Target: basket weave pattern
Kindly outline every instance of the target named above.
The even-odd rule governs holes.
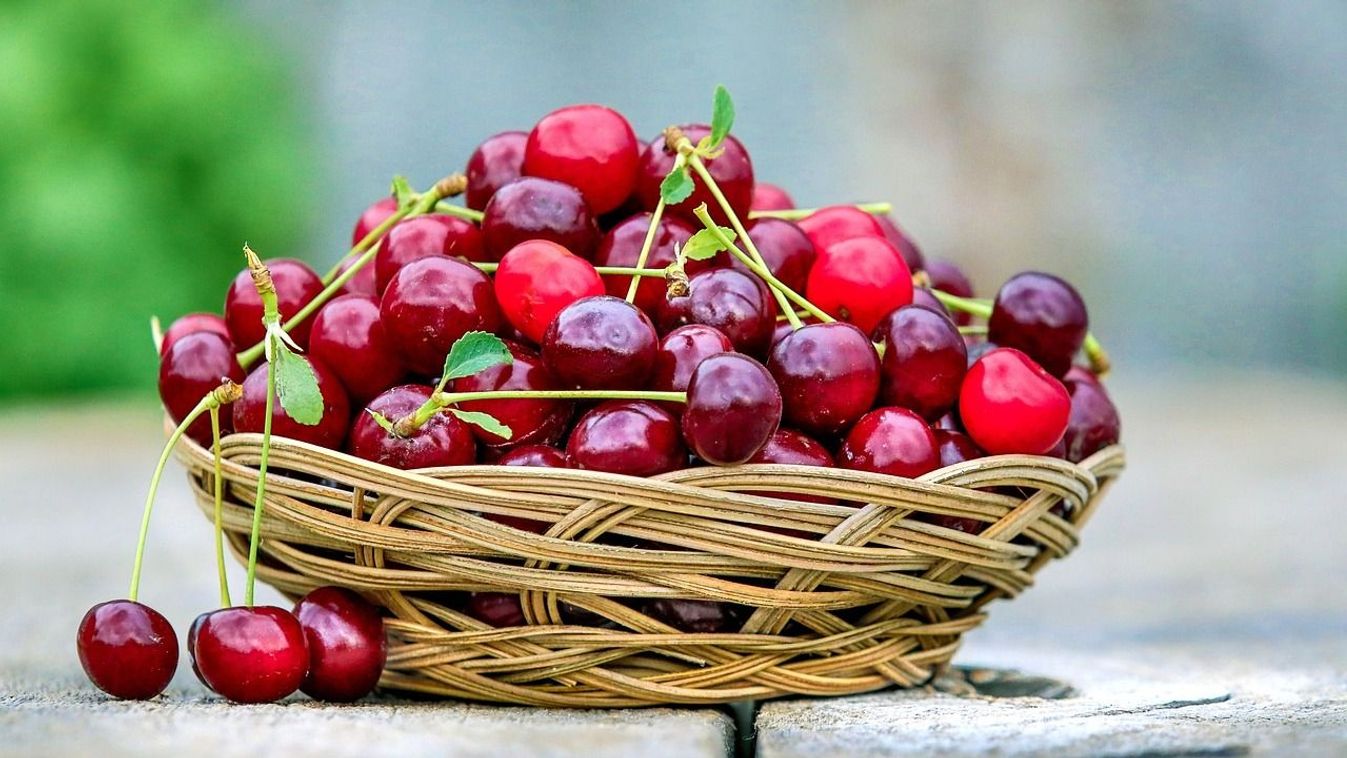
[[[912,480],[853,471],[782,465],[694,468],[646,479],[579,470],[483,466],[404,472],[288,439],[273,437],[258,577],[294,598],[324,583],[352,587],[387,609],[390,648],[383,688],[468,700],[549,706],[604,707],[681,703],[708,704],[795,694],[836,695],[923,684],[952,658],[962,634],[982,622],[987,601],[1020,593],[1043,564],[1074,549],[1080,529],[1125,464],[1121,446],[1107,448],[1078,465],[1044,457],[998,456],[951,466]],[[224,527],[236,555],[246,555],[262,436],[237,433],[223,439]],[[697,598],[742,604],[751,610],[736,633],[684,634],[639,611],[640,599]],[[461,592],[519,592],[528,626],[496,630],[463,613]],[[213,513],[213,460],[209,451],[185,439],[178,449],[199,505],[209,518]],[[922,522],[921,513],[977,519],[989,525],[976,536]],[[483,517],[488,512],[550,523],[545,535],[529,534]],[[567,625],[564,616],[578,608],[610,621],[592,626]],[[827,498],[835,505],[789,500],[762,493],[791,493]],[[1066,517],[1049,512],[1061,503]]]

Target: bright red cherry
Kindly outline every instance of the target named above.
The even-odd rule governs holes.
[[[662,300],[657,316],[661,331],[666,333],[680,326],[694,323],[714,327],[729,338],[737,351],[756,356],[766,355],[776,323],[777,306],[766,285],[756,277],[728,267],[700,272],[690,279],[688,296]]]
[[[988,339],[996,344],[1021,350],[1054,376],[1062,378],[1071,367],[1072,361],[1084,342],[1088,327],[1088,319],[1084,301],[1071,285],[1058,277],[1038,272],[1026,272],[1014,276],[1004,284],[996,296],[988,323]]]
[[[934,432],[938,447],[941,468],[966,461],[984,457],[984,454],[969,437],[959,432],[936,428]],[[980,520],[940,514],[924,514],[923,520],[937,525],[971,534],[978,534],[989,524]]]
[[[323,415],[318,424],[312,426],[301,424],[287,415],[278,398],[273,400],[272,419],[272,435],[298,440],[334,450],[340,450],[350,419],[350,401],[337,376],[323,362],[306,355],[299,355],[299,359],[308,362],[313,369],[323,401]],[[267,378],[267,363],[261,363],[251,372],[243,383],[243,395],[232,407],[234,429],[238,432],[262,433],[264,425]]]
[[[81,664],[87,676],[101,690],[114,697],[130,700],[145,700],[157,696],[168,686],[176,670],[179,654],[178,640],[171,625],[164,616],[146,605],[130,600],[115,600],[94,605],[84,616],[79,626],[77,637],[77,650]]]
[[[200,332],[212,332],[231,340],[228,328],[222,316],[211,313],[191,313],[180,317],[174,321],[164,333],[160,349],[161,358],[168,351],[177,340],[189,334]]]
[[[635,184],[639,151],[636,137],[629,123],[619,112],[603,106],[590,104],[569,106],[553,111],[538,122],[528,136],[523,169],[524,174],[564,182],[579,189],[594,215],[604,214],[620,206],[632,192]]]
[[[721,633],[733,631],[746,619],[742,607],[716,601],[685,599],[662,598],[647,602],[641,610],[647,615],[685,633]]]
[[[296,617],[286,610],[272,606],[226,608],[210,613],[200,625],[196,639],[195,652],[196,662],[204,682],[221,696],[238,703],[262,703],[273,702],[295,692],[305,680],[310,662],[304,631]]]
[[[465,206],[482,211],[498,189],[522,176],[525,147],[529,134],[522,131],[507,131],[492,136],[479,145],[470,157],[465,170],[467,185],[465,196]]]
[[[503,628],[523,626],[525,622],[521,603],[518,593],[476,592],[471,596],[466,609],[468,615],[492,627]]]
[[[955,404],[967,363],[967,350],[962,336],[951,320],[945,316],[917,305],[909,305],[896,310],[887,322],[887,332],[883,337],[886,347],[882,362],[880,403],[909,408],[931,423],[937,420]]]
[[[857,237],[823,248],[816,247],[818,254],[808,279],[806,295],[810,301],[832,316],[854,324],[866,333],[872,331],[882,318],[894,309],[911,303],[913,288],[910,272],[897,250],[881,237]]]
[[[1071,409],[1067,428],[1063,438],[1065,459],[1074,462],[1079,462],[1102,449],[1118,442],[1120,438],[1120,415],[1102,384],[1091,375],[1089,379],[1066,379],[1065,384],[1071,399]]]
[[[661,391],[685,391],[698,364],[707,357],[733,351],[733,346],[725,335],[712,327],[699,324],[689,324],[672,330],[661,340],[649,384],[650,389]],[[683,407],[670,408],[676,413],[681,413]]]
[[[615,225],[603,238],[595,255],[595,266],[635,267],[653,214],[643,212],[629,217]],[[674,261],[676,247],[684,246],[694,232],[693,228],[681,219],[666,215],[660,219],[644,268],[662,269]],[[638,288],[635,304],[653,317],[666,295],[667,283],[661,278],[645,277]],[[605,276],[604,281],[608,294],[624,298],[631,282],[629,276]],[[709,268],[718,267],[721,255],[708,261],[685,261],[685,271],[690,276]]]
[[[746,463],[783,464],[834,468],[834,459],[825,447],[815,440],[793,429],[780,428],[770,437],[766,445],[749,459]],[[760,492],[755,494],[782,499],[829,504],[836,503],[836,499],[823,497],[783,492]],[[784,530],[788,533],[797,536],[809,536],[809,533],[792,530]]]
[[[179,422],[191,412],[205,395],[217,388],[224,378],[243,383],[244,373],[236,357],[233,342],[211,331],[201,331],[179,337],[161,357],[158,383],[159,395],[166,409],[175,422]],[[203,415],[186,429],[187,436],[203,445],[209,445],[213,439],[209,416]],[[227,433],[233,429],[232,416],[228,413],[221,413],[221,434]]]
[[[907,409],[886,407],[874,410],[862,417],[847,435],[837,458],[838,465],[845,468],[914,478],[939,468],[940,460],[933,432],[921,418]]]
[[[924,270],[926,265],[924,257],[920,250],[907,234],[887,215],[877,215],[876,219],[884,233],[885,238],[900,252],[910,271],[915,272]]]
[[[991,454],[1021,453],[1035,455],[1047,453],[1061,440],[1067,427],[1071,408],[1071,399],[1063,385],[1025,354],[1013,348],[997,348],[986,353],[970,367],[962,383],[959,400],[960,418],[966,430],[980,448]]]
[[[687,457],[678,423],[670,413],[657,405],[644,401],[611,400],[601,403],[581,417],[572,432],[566,449],[578,468],[645,477],[652,476],[687,467]]]
[[[747,151],[734,135],[729,135],[722,145],[724,152],[717,158],[704,161],[708,170],[738,218],[746,224],[752,200],[754,183],[752,163]],[[675,152],[666,149],[664,137],[662,133],[646,145],[640,156],[640,168],[637,179],[636,194],[645,210],[654,210],[660,198],[659,188],[675,162]],[[667,207],[667,211],[686,219],[697,227],[702,227],[693,212],[700,204],[705,203],[711,216],[718,224],[729,224],[723,211],[699,177],[694,177],[695,189],[687,199],[680,203]],[[710,134],[710,127],[702,124],[681,126],[683,133],[694,145]]]
[[[466,411],[487,413],[511,429],[512,435],[508,441],[477,426],[472,426],[472,432],[488,450],[501,450],[520,445],[536,443],[551,444],[563,436],[571,416],[572,404],[567,400],[544,399],[496,399],[458,402],[458,408]],[[472,392],[502,390],[552,390],[560,388],[538,354],[516,343],[507,343],[513,359],[511,364],[493,366],[471,376],[455,379],[452,386],[452,392]]]
[[[868,237],[886,239],[883,227],[874,215],[850,205],[836,205],[823,208],[799,220],[797,224],[810,240],[816,249],[820,251],[837,243],[860,237]]]
[[[796,208],[795,202],[785,190],[774,184],[759,181],[754,184],[752,195],[751,210],[758,211],[788,210]]]
[[[342,383],[354,404],[360,405],[399,381],[406,371],[380,320],[380,307],[376,298],[345,294],[329,302],[315,316],[310,339],[309,354],[331,369]]]
[[[687,388],[687,405],[681,419],[683,437],[694,454],[703,460],[716,465],[732,465],[745,462],[761,449],[776,430],[782,417],[782,397],[771,374],[757,361],[738,353],[723,353],[702,359],[693,372]]]
[[[533,240],[520,243],[504,255],[494,276],[494,291],[501,310],[509,322],[533,343],[540,344],[547,329],[559,311],[580,299],[605,293],[604,282],[592,264],[553,242],[545,240]]]
[[[599,238],[599,232],[593,216],[579,190],[569,184],[536,177],[523,177],[500,188],[485,206],[482,227],[486,252],[492,260],[498,260],[507,252],[520,243],[532,239],[545,239],[561,245],[575,254],[585,258],[591,258]]]
[[[233,342],[241,349],[246,349],[262,341],[265,335],[265,328],[262,323],[263,306],[249,272],[246,268],[235,277],[227,294],[224,314]],[[294,259],[274,259],[266,262],[275,285],[282,325],[322,291],[323,284],[320,278],[308,265]],[[291,338],[302,347],[306,346],[312,321],[308,319],[289,331]]]
[[[378,413],[393,423],[413,413],[430,399],[434,388],[424,385],[404,385],[389,389],[371,401],[364,412],[358,414],[351,427],[347,449],[352,455],[403,470],[473,464],[476,460],[476,443],[469,425],[447,412],[437,413],[411,435],[403,437],[386,430],[372,417],[371,412]]]
[[[398,270],[409,263],[427,257],[441,255],[475,261],[487,261],[483,248],[482,234],[475,224],[460,218],[437,214],[433,214],[404,219],[390,230],[374,260],[378,290],[383,293]]]
[[[926,265],[926,272],[930,279],[932,288],[963,298],[971,298],[975,296],[974,288],[962,269],[955,264],[944,260],[931,260]],[[968,325],[971,321],[971,315],[962,311],[951,314],[957,325]]]
[[[746,230],[773,275],[791,290],[802,293],[806,286],[808,274],[816,257],[814,246],[800,228],[791,222],[779,219],[763,218],[752,222]],[[742,262],[734,257],[732,265],[740,270],[749,271]]]
[[[411,370],[426,376],[439,376],[450,347],[467,332],[476,330],[494,332],[500,327],[500,317],[491,282],[483,273],[470,264],[454,258],[434,256],[409,263],[396,273],[383,295],[380,312],[385,331]]]
[[[620,298],[604,295],[581,299],[559,311],[542,339],[542,357],[562,387],[586,389],[635,389],[643,387],[651,371],[658,348],[658,336],[648,317],[640,309]]]
[[[295,605],[294,614],[304,632],[310,663],[308,675],[300,689],[314,699],[332,702],[352,702],[372,692],[384,668],[387,652],[387,641],[380,612],[375,606],[351,590],[332,586],[325,586],[312,590]]]
[[[370,205],[361,215],[355,225],[352,237],[352,246],[359,244],[366,236],[386,220],[398,210],[398,206],[396,198],[390,196],[381,199]]]
[[[767,366],[781,390],[785,405],[785,420],[790,425],[820,436],[834,436],[847,429],[873,406],[880,386],[880,361],[869,338],[855,326],[840,322],[804,326],[786,335],[772,348]]]

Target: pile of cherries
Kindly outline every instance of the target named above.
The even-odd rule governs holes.
[[[296,259],[269,260],[282,318],[313,371],[324,405],[320,423],[301,425],[274,403],[273,433],[402,469],[482,464],[575,468],[647,477],[695,466],[785,462],[916,477],[952,464],[994,454],[1048,455],[1078,463],[1119,439],[1119,416],[1096,373],[1103,356],[1088,333],[1086,305],[1071,284],[1046,273],[1021,273],[1009,279],[991,301],[979,300],[957,265],[928,259],[887,215],[859,205],[800,211],[782,188],[756,180],[747,149],[731,134],[711,144],[712,125],[688,124],[641,143],[622,114],[599,105],[577,105],[548,113],[528,132],[505,132],[486,139],[473,153],[459,182],[465,205],[436,201],[417,214],[406,209],[426,195],[386,197],[371,205],[355,223],[353,251],[326,278]],[[277,699],[299,687],[315,697],[349,700],[371,690],[383,663],[384,639],[374,607],[347,590],[322,587],[295,609],[237,607],[205,614],[192,625],[187,644],[200,679],[224,697],[245,703]],[[168,413],[180,422],[224,378],[242,384],[242,396],[221,419],[224,432],[262,432],[267,408],[267,363],[258,362],[264,305],[247,270],[228,288],[223,315],[191,314],[171,324],[162,341],[159,389]],[[162,690],[176,662],[176,639],[164,617],[133,601],[115,601],[92,609],[80,631],[80,655],[96,685],[119,697],[150,697]],[[707,601],[662,599],[638,605],[649,616],[686,632],[723,632],[743,620],[743,607]],[[510,357],[466,376],[442,377],[450,347],[474,331],[498,335]],[[463,611],[494,627],[525,623],[517,595],[483,592],[464,597]],[[691,259],[684,251],[702,230],[734,235],[714,256]],[[685,199],[667,197],[665,178],[692,164],[694,189]],[[976,534],[985,522],[928,515],[937,526]],[[513,528],[542,533],[544,522],[487,515]],[[204,418],[185,432],[203,446],[213,438]],[[603,623],[580,609],[562,608],[575,623]],[[473,424],[473,413],[490,415],[499,425]]]

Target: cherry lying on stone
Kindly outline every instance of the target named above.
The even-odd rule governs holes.
[[[225,608],[209,613],[200,625],[196,638],[195,660],[203,682],[220,695],[236,703],[264,703],[276,701],[295,692],[304,682],[311,665],[304,631],[296,617],[286,610],[272,606]]]
[[[600,404],[581,417],[572,431],[567,446],[567,451],[577,468],[646,477],[684,468],[687,464],[687,454],[677,421],[668,411],[651,402],[638,400],[610,400]]]
[[[703,460],[716,465],[731,465],[745,462],[761,449],[778,427],[782,414],[782,397],[772,376],[761,364],[746,356],[735,353],[721,353],[705,358],[694,369],[687,388],[687,404],[681,419],[683,437],[694,454]]]
[[[131,600],[115,600],[94,605],[83,617],[77,635],[77,648],[81,664],[92,682],[109,695],[122,699],[143,700],[155,697],[168,686],[176,670],[179,655],[178,640],[171,625],[164,616],[148,606]]]
[[[386,429],[377,422],[372,413],[377,413],[392,421],[403,419],[414,413],[430,399],[435,388],[425,385],[405,385],[389,389],[371,401],[364,412],[358,414],[351,428],[347,449],[352,455],[403,470],[472,464],[476,459],[476,444],[470,427],[450,413],[435,413],[416,429],[404,429],[401,433]]]
[[[1071,408],[1071,399],[1063,385],[1025,354],[1013,348],[996,348],[986,353],[969,368],[960,388],[959,409],[961,422],[978,447],[991,454],[1021,453],[1035,455],[1048,453],[1061,439],[1067,427]]]
[[[767,366],[781,390],[785,406],[784,415],[787,424],[813,434],[831,436],[839,434],[851,426],[873,406],[880,384],[880,361],[869,338],[855,326],[840,322],[804,326],[786,335],[772,347]]]
[[[315,699],[332,702],[352,702],[372,692],[384,668],[387,655],[387,641],[379,609],[352,590],[326,585],[311,591],[296,604],[294,613],[304,633],[309,659],[309,671],[300,689]]]
[[[493,195],[503,186],[521,177],[525,148],[529,133],[521,131],[507,131],[493,135],[479,145],[470,156],[465,171],[467,182],[464,205],[475,210],[483,210]]]
[[[485,250],[492,260],[498,260],[517,244],[533,239],[553,241],[585,259],[591,257],[599,239],[598,229],[580,191],[568,184],[536,177],[523,177],[500,188],[486,205],[482,222]]]

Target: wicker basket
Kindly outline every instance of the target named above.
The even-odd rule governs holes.
[[[387,609],[390,651],[382,688],[476,701],[566,707],[705,704],[793,695],[837,695],[924,684],[952,659],[962,634],[981,623],[988,600],[1021,592],[1044,562],[1071,552],[1081,528],[1124,465],[1123,449],[1114,445],[1078,465],[1046,457],[998,456],[951,466],[913,480],[844,470],[778,465],[694,468],[648,479],[577,470],[476,466],[404,472],[288,439],[273,438],[258,577],[293,598],[325,583],[352,587]],[[225,529],[236,554],[246,554],[262,436],[237,433],[224,439]],[[699,598],[732,602],[752,608],[738,633],[688,635],[633,609],[639,598]],[[462,613],[460,591],[519,592],[528,626],[496,630]],[[185,439],[178,450],[201,508],[213,517],[213,460],[209,451]],[[917,519],[924,512],[978,519],[990,525],[977,537]],[[547,535],[529,534],[483,517],[486,512],[551,522]],[[561,602],[611,620],[596,626],[564,625]],[[743,493],[767,492],[823,496],[867,506],[825,505]]]

